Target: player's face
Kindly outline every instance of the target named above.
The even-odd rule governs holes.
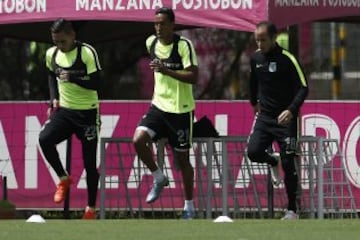
[[[51,34],[53,42],[62,52],[67,52],[73,49],[74,48],[75,36],[75,32],[65,33],[64,31],[60,31],[60,32]]]
[[[155,15],[154,25],[157,37],[161,40],[168,40],[172,39],[173,32],[174,28],[174,23],[170,21],[167,15],[165,14],[160,14],[162,13]]]
[[[275,37],[270,37],[268,33],[267,29],[264,25],[264,27],[260,27],[255,30],[255,40],[257,45],[261,52],[266,53],[270,51],[275,45]]]

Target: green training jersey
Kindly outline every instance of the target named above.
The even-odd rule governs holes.
[[[183,82],[159,72],[154,72],[154,78],[155,82],[152,103],[162,111],[172,113],[183,113],[193,111],[195,107],[195,101],[194,101],[192,84]],[[167,45],[163,45],[160,41],[156,41],[154,48],[154,53],[158,59],[167,59],[171,58],[174,44],[178,44],[177,49],[177,54],[181,60],[182,65],[184,70],[185,69],[189,67],[198,65],[197,57],[192,43],[187,39],[181,36],[178,42]],[[146,40],[146,46],[150,54],[150,49],[157,36],[153,35]],[[175,70],[178,71],[184,71],[182,70]]]
[[[65,53],[59,50],[55,51],[56,50],[56,46],[49,48],[46,53],[46,66],[50,71],[54,72],[55,70],[53,66],[53,56],[56,51],[56,55],[54,59],[56,65],[62,68],[66,69],[70,69],[73,71],[81,71],[77,68],[85,68],[86,74],[88,75],[97,71],[101,70],[97,54],[95,49],[89,45],[84,43],[80,43],[82,48],[76,47],[72,50]],[[70,109],[79,110],[84,110],[98,108],[99,104],[98,96],[97,91],[89,89],[84,88],[74,83],[67,81],[62,81],[57,78],[58,89],[59,93],[59,106]],[[78,50],[81,49],[81,56],[78,56]],[[81,64],[77,64],[80,60]]]

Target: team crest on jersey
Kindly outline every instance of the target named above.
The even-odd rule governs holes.
[[[270,62],[269,65],[269,72],[276,72],[277,71],[277,67],[276,62]]]

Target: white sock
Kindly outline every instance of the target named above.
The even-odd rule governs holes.
[[[194,205],[193,200],[185,200],[184,206],[184,210],[187,211],[193,211],[194,209]]]
[[[94,207],[87,206],[85,209],[85,211],[93,211],[94,213],[95,209]]]
[[[158,168],[156,171],[152,172],[153,177],[154,177],[156,182],[160,182],[163,181],[164,177],[164,175],[160,169]]]

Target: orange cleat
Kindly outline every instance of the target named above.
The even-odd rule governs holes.
[[[95,209],[88,206],[87,206],[83,215],[82,219],[85,220],[95,220],[96,218],[96,214]]]
[[[65,179],[61,179],[57,187],[56,191],[54,195],[54,201],[55,203],[59,203],[63,202],[66,197],[67,192],[72,182],[72,178],[69,176]]]

